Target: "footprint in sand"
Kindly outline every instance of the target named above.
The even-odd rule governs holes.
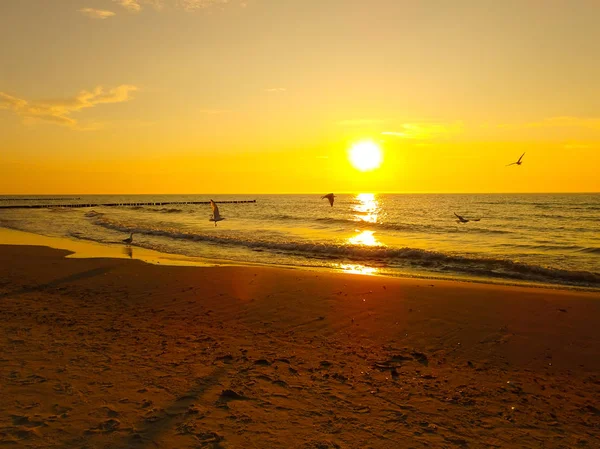
[[[115,431],[120,430],[121,424],[119,420],[111,418],[98,424],[97,426],[86,430],[85,432],[86,434],[101,433],[110,433]]]
[[[48,424],[44,421],[30,420],[29,416],[14,415],[9,416],[11,417],[13,424],[14,425],[26,427],[38,427],[45,426]]]

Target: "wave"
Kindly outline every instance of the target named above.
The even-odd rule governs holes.
[[[585,249],[578,245],[568,245],[552,244],[552,242],[545,242],[547,243],[529,244],[505,243],[498,244],[498,246],[511,248],[518,249],[526,249],[548,251],[582,251]]]
[[[586,248],[582,248],[578,251],[581,252],[591,254],[595,254],[600,255],[600,247],[584,247]]]
[[[492,277],[559,284],[600,287],[600,274],[584,271],[575,271],[529,264],[505,259],[489,258],[445,253],[409,247],[395,248],[384,246],[373,246],[304,242],[278,242],[262,240],[251,240],[234,236],[233,237],[181,232],[162,229],[134,228],[103,219],[99,219],[94,222],[101,227],[125,233],[133,231],[138,234],[179,240],[246,248],[252,250],[266,250],[304,257],[384,262],[390,266],[398,265],[425,268],[438,271],[453,271],[469,275]]]
[[[127,209],[136,211],[145,212],[154,212],[171,214],[176,213],[181,213],[186,211],[182,209],[178,208],[170,208],[164,207],[160,208],[144,206],[131,206],[133,207],[128,207]],[[190,210],[186,212],[191,212],[193,211],[191,210]]]
[[[48,208],[41,209],[51,213],[70,213],[77,212],[77,208],[54,207],[50,207]]]
[[[413,223],[391,223],[379,222],[375,223],[359,220],[344,219],[324,217],[316,218],[315,221],[333,224],[341,224],[361,228],[369,228],[390,230],[411,232],[434,233],[445,233],[452,232],[456,229],[451,225],[454,221],[450,220],[447,226],[430,225]],[[503,229],[495,229],[483,228],[482,228],[478,221],[476,227],[472,226],[468,228],[469,232],[488,234],[510,234],[514,232]]]
[[[573,207],[569,208],[571,209],[576,210],[583,210],[596,211],[600,211],[600,205],[594,205],[592,206]]]
[[[171,214],[176,213],[180,213],[184,212],[184,210],[176,208],[163,208],[159,209],[150,209],[150,210],[155,212]]]

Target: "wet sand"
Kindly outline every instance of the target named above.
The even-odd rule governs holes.
[[[69,252],[44,247],[0,245],[0,445],[42,448],[131,448],[396,448],[453,447],[546,448],[598,447],[600,424],[600,294],[419,279],[402,279],[259,267],[216,267],[156,266],[136,260],[64,258]]]

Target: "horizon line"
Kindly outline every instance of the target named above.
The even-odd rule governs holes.
[[[2,197],[11,196],[65,196],[69,195],[86,196],[96,196],[103,195],[107,196],[142,195],[171,195],[175,196],[188,195],[243,195],[247,196],[256,195],[322,195],[324,192],[284,192],[280,193],[266,192],[259,193],[255,192],[251,193],[215,193],[217,192],[190,193],[90,193],[0,193]],[[351,195],[363,193],[370,193],[382,195],[386,194],[409,195],[413,194],[432,195],[496,195],[519,194],[600,194],[600,191],[530,191],[498,192],[463,192],[459,191],[455,192],[417,191],[406,191],[402,192],[392,191],[379,191],[358,190],[356,191],[347,191],[335,192],[336,194],[345,195]]]

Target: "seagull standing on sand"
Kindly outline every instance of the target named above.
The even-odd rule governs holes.
[[[218,207],[215,202],[211,199],[210,202],[213,214],[209,221],[213,221],[215,223],[215,227],[217,226],[217,222],[220,221],[224,220],[225,218],[220,216],[219,210]]]
[[[522,159],[525,153],[525,151],[518,160],[517,162],[513,162],[513,163],[507,165],[507,166],[516,165],[520,166],[522,163]]]
[[[470,220],[463,217],[455,213],[453,214],[458,218],[457,223],[468,223],[469,221],[473,221],[475,222],[480,221],[480,218],[476,219],[472,219]]]
[[[131,232],[129,237],[123,240],[122,241],[127,244],[131,244],[133,240],[133,232]]]
[[[332,193],[325,195],[320,198],[323,199],[327,198],[331,206],[333,207],[335,195]]]

